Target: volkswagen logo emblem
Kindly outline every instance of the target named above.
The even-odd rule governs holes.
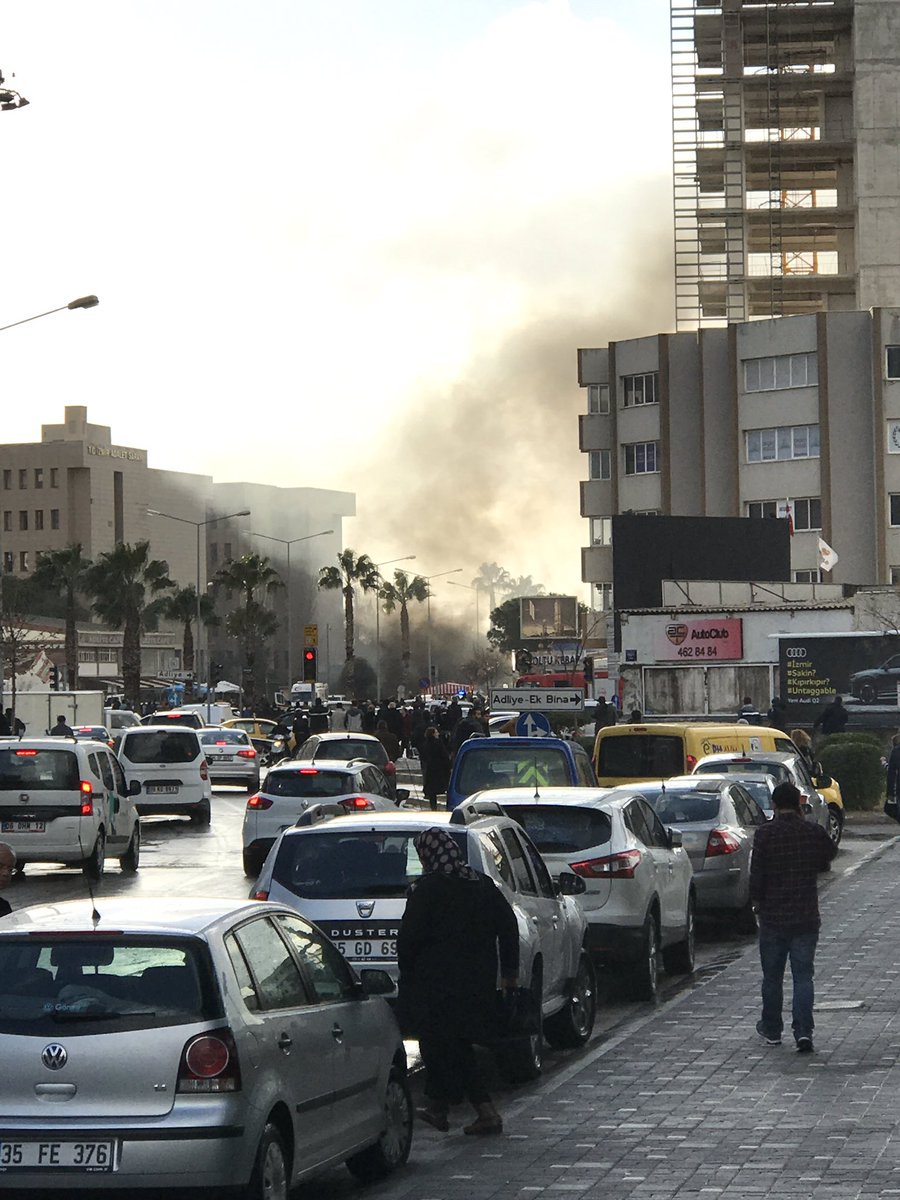
[[[371,917],[374,907],[374,901],[362,902],[364,901],[357,901],[356,904],[357,910],[360,917],[365,919]]]
[[[57,1071],[63,1068],[67,1064],[68,1055],[65,1047],[58,1043],[50,1043],[41,1051],[41,1061],[48,1070]]]

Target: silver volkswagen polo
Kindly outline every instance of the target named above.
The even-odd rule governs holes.
[[[0,921],[0,1017],[4,1083],[0,1093],[0,1189],[239,1188],[251,1200],[285,1200],[292,1185],[341,1161],[361,1180],[375,1179],[406,1162],[411,1145],[412,1111],[403,1043],[390,1008],[379,994],[391,986],[383,972],[364,972],[362,984],[327,937],[295,911],[282,905],[220,901],[101,900],[99,920],[85,901],[29,908]]]

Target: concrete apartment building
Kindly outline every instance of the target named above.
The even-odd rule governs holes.
[[[900,301],[900,151],[897,140],[900,106],[900,4],[889,0],[672,0],[671,8],[677,329],[695,328],[762,317],[887,307]]]
[[[900,582],[900,307],[867,312],[829,313],[738,323],[725,328],[653,335],[578,352],[579,384],[586,389],[588,412],[580,417],[580,446],[588,458],[588,480],[581,483],[581,512],[590,522],[590,543],[582,552],[582,578],[591,584],[594,609],[612,609],[611,515],[629,511],[678,516],[770,517],[783,515],[789,504],[795,531],[791,544],[792,578],[797,582],[819,582],[819,536],[839,554],[839,561],[826,578],[833,583],[886,584]]]

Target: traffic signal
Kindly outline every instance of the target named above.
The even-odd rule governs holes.
[[[53,665],[50,670],[49,682],[52,690],[59,690],[60,676],[60,667]]]
[[[302,677],[304,682],[316,682],[317,678],[317,648],[308,646],[303,649],[303,673]]]

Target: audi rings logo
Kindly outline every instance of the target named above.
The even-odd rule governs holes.
[[[61,1070],[67,1063],[68,1055],[65,1047],[58,1043],[50,1043],[41,1051],[41,1062],[48,1070],[55,1071]]]
[[[786,657],[790,659],[801,659],[806,657],[807,651],[805,647],[789,647],[786,651]]]

